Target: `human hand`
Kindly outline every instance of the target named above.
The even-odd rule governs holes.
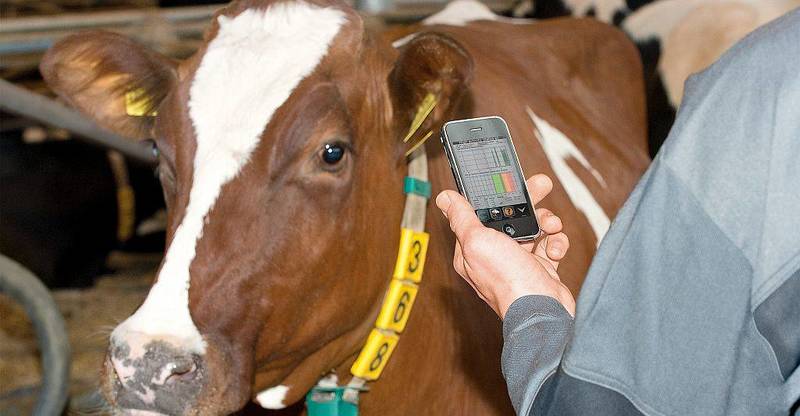
[[[502,319],[511,304],[517,299],[526,295],[543,295],[555,298],[573,317],[575,312],[575,300],[567,287],[561,282],[557,272],[559,262],[565,255],[569,247],[568,237],[563,233],[561,219],[545,208],[537,208],[535,213],[544,236],[536,242],[519,243],[501,232],[484,226],[477,217],[473,208],[463,196],[453,190],[445,190],[437,196],[436,203],[448,220],[456,238],[453,264],[455,269],[472,287],[476,292]],[[549,177],[540,173],[529,178],[526,185],[535,205],[552,191],[553,184]]]

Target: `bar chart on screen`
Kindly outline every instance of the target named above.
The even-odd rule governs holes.
[[[461,150],[460,159],[464,174],[470,178],[466,182],[467,192],[471,197],[482,197],[515,192],[517,188],[511,168],[512,168],[511,160],[508,150],[500,146],[487,146]]]

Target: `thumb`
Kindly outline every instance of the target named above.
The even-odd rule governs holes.
[[[460,241],[466,233],[471,229],[475,227],[482,227],[482,224],[475,213],[473,208],[465,198],[457,192],[450,190],[445,190],[438,195],[436,199],[436,204],[450,223],[450,227]]]

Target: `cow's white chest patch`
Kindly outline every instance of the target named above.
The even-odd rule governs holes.
[[[261,406],[266,409],[282,409],[286,407],[284,403],[285,398],[289,390],[289,386],[280,385],[268,389],[261,392],[256,395],[256,400],[259,404]]]
[[[604,179],[597,170],[593,168],[584,155],[567,136],[544,120],[539,117],[527,106],[526,110],[534,125],[534,134],[541,145],[550,164],[559,181],[563,186],[570,200],[578,210],[584,213],[596,237],[598,246],[610,226],[610,220],[587,187],[567,164],[567,158],[573,158],[592,174],[597,181],[605,188],[606,184]]]
[[[123,336],[125,331],[138,332],[153,336],[165,336],[191,352],[204,354],[205,344],[190,315],[188,293],[190,282],[189,268],[195,257],[197,242],[202,236],[207,217],[225,184],[234,178],[248,161],[262,134],[274,113],[288,98],[296,86],[313,71],[326,54],[332,41],[346,20],[345,12],[334,8],[323,8],[299,1],[277,3],[265,9],[249,9],[234,17],[218,16],[219,32],[209,44],[192,82],[188,107],[196,136],[196,152],[193,165],[193,183],[186,212],[174,235],[157,280],[140,309],[114,331],[113,336]]]

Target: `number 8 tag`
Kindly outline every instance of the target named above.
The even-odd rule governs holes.
[[[378,379],[395,348],[399,338],[396,334],[383,331],[377,329],[373,329],[370,334],[365,345],[357,359],[351,367],[351,372],[354,376],[362,378],[366,380],[374,380]]]
[[[424,232],[417,232],[411,229],[406,228],[402,228],[397,260],[393,276],[397,279],[402,280],[410,280],[417,283],[421,281],[425,260],[429,238],[429,234]]]

